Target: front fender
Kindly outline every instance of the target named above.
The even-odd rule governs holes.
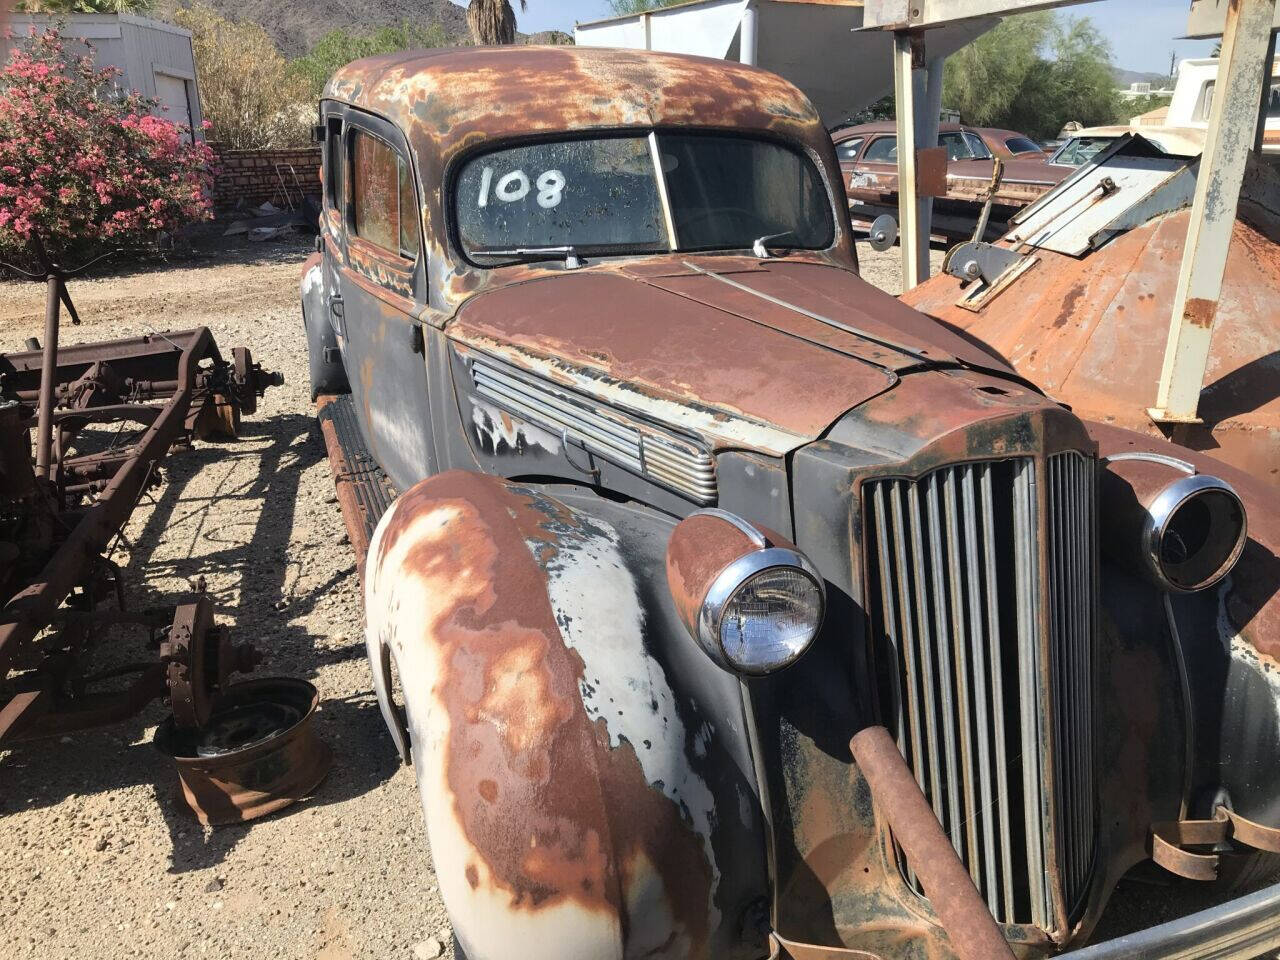
[[[1280,513],[1274,487],[1208,456],[1116,427],[1088,424],[1103,457],[1136,452],[1156,452],[1190,462],[1198,472],[1215,475],[1231,483],[1245,505],[1250,530],[1245,550],[1231,574],[1215,587],[1200,592],[1170,597],[1168,609],[1185,655],[1191,705],[1194,768],[1188,782],[1192,815],[1209,816],[1215,803],[1224,798],[1241,815],[1272,826],[1280,826],[1280,682]],[[1161,607],[1153,605],[1152,618],[1159,618]]]
[[[645,510],[574,492],[518,485],[497,478],[455,471],[425,480],[396,500],[375,531],[366,571],[367,642],[382,700],[395,732],[383,656],[396,661],[435,868],[455,932],[471,960],[506,958],[757,957],[766,949],[756,921],[766,894],[763,835],[737,679],[712,666],[680,628],[664,584],[664,552],[672,521]]]

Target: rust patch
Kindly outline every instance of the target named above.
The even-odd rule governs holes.
[[[1184,319],[1192,325],[1206,329],[1212,328],[1218,307],[1218,302],[1201,298],[1189,298],[1186,303],[1184,311]]]
[[[454,471],[429,479],[404,494],[380,535],[376,576],[417,577],[446,609],[417,635],[400,634],[399,642],[434,646],[442,672],[434,682],[434,700],[448,716],[448,737],[444,747],[445,791],[473,853],[469,862],[457,864],[471,890],[490,884],[506,894],[512,910],[530,911],[569,901],[589,911],[617,915],[623,935],[629,929],[628,890],[651,889],[656,873],[678,929],[691,940],[691,956],[703,955],[709,934],[711,868],[701,843],[674,802],[646,782],[639,760],[628,742],[612,749],[604,719],[590,720],[580,698],[583,662],[563,641],[546,592],[546,571],[534,554],[550,560],[560,547],[555,528],[576,521],[561,504],[493,478]],[[381,567],[402,537],[408,537],[401,569],[383,572]],[[422,524],[434,525],[424,537]]]

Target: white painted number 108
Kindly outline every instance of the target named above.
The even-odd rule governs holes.
[[[506,174],[493,183],[494,170],[486,165],[482,171],[480,189],[477,205],[482,208],[487,207],[491,190],[496,199],[509,203],[523,200],[529,194],[531,187],[530,181],[524,170],[516,169]],[[559,169],[548,169],[538,176],[534,184],[537,188],[536,201],[541,208],[549,209],[559,206],[567,180]]]

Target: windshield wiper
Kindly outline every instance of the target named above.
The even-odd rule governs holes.
[[[552,259],[562,259],[568,268],[575,269],[581,266],[582,262],[574,246],[566,245],[558,246],[543,246],[504,248],[477,248],[470,251],[471,255],[494,256],[511,256],[529,260]]]
[[[768,245],[771,241],[794,235],[794,231],[790,230],[762,236],[754,240],[752,244],[752,249],[753,255],[760,259],[767,259],[772,256],[769,252]]]

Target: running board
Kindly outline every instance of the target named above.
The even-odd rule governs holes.
[[[365,560],[373,533],[379,520],[398,495],[390,480],[370,454],[365,444],[350,395],[322,395],[316,400],[317,416],[325,442],[344,523],[357,558],[357,569],[363,581]]]

